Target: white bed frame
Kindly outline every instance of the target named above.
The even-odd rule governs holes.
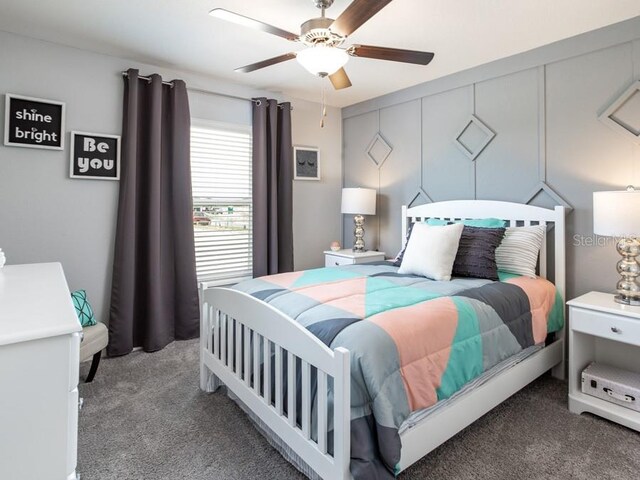
[[[204,391],[213,392],[223,383],[292,450],[323,479],[349,480],[350,444],[350,373],[349,352],[343,348],[330,349],[294,320],[267,304],[245,293],[227,288],[210,288],[201,284],[201,311],[200,386]],[[564,378],[564,329],[557,333],[554,342],[478,387],[460,396],[447,407],[434,413],[401,434],[402,447],[400,469],[404,470],[551,368],[555,377]],[[412,222],[435,218],[451,220],[492,217],[507,220],[510,226],[533,225],[555,226],[554,257],[554,282],[561,295],[565,295],[565,209],[561,206],[550,209],[520,204],[495,201],[470,200],[440,202],[402,209],[402,240],[406,237],[407,226]],[[260,366],[262,362],[268,372],[275,362],[275,392],[283,392],[283,376],[293,386],[296,376],[296,358],[301,360],[301,425],[297,425],[295,389],[288,389],[286,400],[281,394],[271,398],[271,375],[264,376],[264,390],[260,391]],[[540,254],[539,275],[547,278],[547,234]],[[312,369],[317,369],[317,399],[314,407],[310,392]],[[327,435],[332,429],[334,440],[333,456],[327,452]],[[333,416],[328,409],[329,382],[333,382]],[[312,435],[312,413],[316,411],[318,427],[317,435]],[[289,368],[283,373],[283,360],[286,356]]]

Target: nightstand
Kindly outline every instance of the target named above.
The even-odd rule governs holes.
[[[325,257],[325,267],[331,267],[343,265],[358,264],[385,260],[385,252],[372,251],[368,251],[361,253],[355,253],[350,249],[344,249],[336,251],[324,251]]]
[[[612,294],[591,292],[568,302],[569,310],[569,410],[574,413],[590,412],[638,431],[640,431],[640,413],[586,394],[581,392],[581,373],[592,361],[640,373],[640,307],[622,305],[615,302]]]

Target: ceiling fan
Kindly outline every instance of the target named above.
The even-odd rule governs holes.
[[[341,46],[348,37],[393,0],[354,0],[336,20],[325,17],[325,10],[333,4],[334,0],[312,0],[316,7],[321,10],[321,16],[304,22],[299,35],[242,15],[218,7],[210,11],[211,16],[278,36],[290,41],[303,43],[307,48],[299,52],[288,53],[238,68],[235,71],[247,73],[296,58],[301,65],[313,74],[322,77],[328,77],[336,91],[353,85],[343,67],[351,57],[360,57],[423,65],[427,65],[434,57],[434,53],[365,45],[352,45],[346,48]]]

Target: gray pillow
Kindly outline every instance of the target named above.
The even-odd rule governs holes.
[[[500,245],[505,233],[505,228],[489,228],[465,226],[461,236],[457,253],[453,267],[452,276],[463,277],[469,277],[486,279],[498,281],[498,268],[496,262],[496,248]]]

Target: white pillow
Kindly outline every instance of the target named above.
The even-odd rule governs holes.
[[[505,234],[501,243],[497,248],[495,253],[498,270],[511,273],[518,274],[534,278],[536,277],[536,268],[539,252],[541,248],[544,237],[544,226],[538,226],[518,227],[512,227],[506,228]]]
[[[459,242],[464,227],[463,223],[443,226],[432,226],[425,223],[415,223],[404,254],[398,273],[405,274],[413,274],[427,277],[436,280],[450,281],[454,261],[457,253]]]

